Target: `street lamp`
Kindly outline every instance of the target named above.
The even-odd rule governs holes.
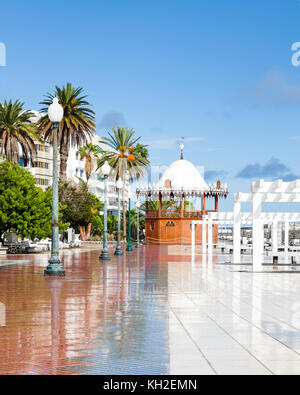
[[[131,202],[132,194],[129,186],[128,195],[128,241],[126,251],[128,252],[132,252],[133,250],[131,240]]]
[[[65,276],[65,270],[61,264],[59,257],[59,210],[58,187],[58,150],[57,146],[58,136],[58,131],[59,123],[62,121],[64,113],[63,107],[58,103],[58,98],[53,98],[53,103],[49,106],[48,113],[49,118],[52,123],[53,133],[53,173],[52,196],[52,231],[51,252],[51,256],[49,260],[49,264],[47,268],[44,272],[44,276]]]
[[[123,183],[121,179],[119,178],[116,184],[116,186],[118,190],[118,227],[117,242],[117,246],[114,255],[123,255],[123,252],[120,246],[120,219],[121,221],[120,214],[120,198],[121,190],[123,187]],[[125,213],[122,214],[125,215]]]
[[[107,241],[107,180],[111,169],[107,161],[105,161],[105,162],[101,169],[104,177],[104,219],[103,240],[103,249],[101,254],[99,258],[102,260],[110,260],[111,258],[108,250]]]
[[[137,223],[137,239],[136,248],[140,248],[141,247],[139,237],[139,212],[140,204],[138,200],[136,203],[136,207]]]

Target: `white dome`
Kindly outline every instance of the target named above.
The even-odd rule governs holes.
[[[189,161],[181,159],[174,162],[170,165],[164,173],[162,177],[156,185],[155,188],[158,189],[168,189],[170,188],[175,189],[192,190],[205,191],[209,189],[208,185],[206,183],[195,166]]]

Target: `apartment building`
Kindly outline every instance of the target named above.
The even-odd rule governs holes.
[[[85,161],[81,161],[80,158],[77,147],[71,147],[67,164],[67,178],[79,182],[78,177],[86,181],[85,168]],[[103,200],[104,190],[104,181],[101,176],[101,170],[97,170],[97,161],[95,158],[94,163],[94,169],[90,177],[88,184],[90,192],[94,194],[101,200]],[[118,192],[116,186],[116,182],[115,177],[113,171],[107,180],[108,196],[108,213],[116,213],[118,208]],[[101,142],[100,136],[94,136],[91,140],[92,144],[99,146],[100,150],[109,150],[109,148]],[[127,185],[125,197],[127,202],[128,200],[127,196],[128,184],[129,186],[128,179],[126,185]]]
[[[37,156],[34,162],[34,166],[29,168],[30,171],[36,179],[38,186],[45,190],[52,184],[52,174],[53,158],[51,146],[47,143],[36,142],[35,144],[37,152]]]

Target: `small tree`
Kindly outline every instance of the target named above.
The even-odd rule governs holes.
[[[99,215],[99,211],[103,208],[103,203],[94,195],[88,191],[87,184],[81,180],[79,184],[69,181],[62,180],[59,184],[59,192],[60,200],[66,207],[63,213],[63,217],[65,221],[69,222],[74,229],[80,232],[81,241],[85,241],[90,238],[92,226],[93,218],[95,215]]]
[[[130,212],[131,216],[131,229],[132,237],[135,241],[137,238],[137,213],[136,209],[132,209]],[[145,215],[143,211],[141,210],[139,210],[139,233],[143,233],[142,232],[145,228]],[[126,213],[126,226],[128,229],[128,220],[129,222],[128,210]]]
[[[107,217],[108,222],[107,224],[108,230],[108,234],[115,236],[116,236],[118,228],[118,223],[117,216],[115,215],[108,215],[108,219]]]
[[[36,181],[33,175],[20,166],[6,161],[0,164],[0,234],[11,231],[17,233],[20,238],[41,239],[51,236],[52,210],[52,201],[51,190],[45,192],[40,188],[36,186]],[[67,226],[60,221],[60,226],[61,232],[65,230]]]
[[[93,236],[101,236],[103,232],[103,223],[102,218],[98,215],[94,215],[92,220],[92,224],[91,233]]]

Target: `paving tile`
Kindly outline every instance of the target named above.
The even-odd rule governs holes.
[[[79,250],[64,251],[61,256],[68,274],[65,279],[44,279],[43,272],[48,260],[48,254],[26,256],[26,266],[24,255],[13,259],[19,261],[0,269],[0,352],[0,374],[60,375],[83,374],[223,374],[246,375],[283,374],[300,374],[300,306],[299,301],[300,287],[299,274],[270,273],[266,274],[238,273],[235,266],[221,264],[229,257],[215,256],[208,264],[199,259],[191,265],[188,248],[177,246],[146,246],[120,258],[113,256],[110,262],[98,262],[99,251]]]

